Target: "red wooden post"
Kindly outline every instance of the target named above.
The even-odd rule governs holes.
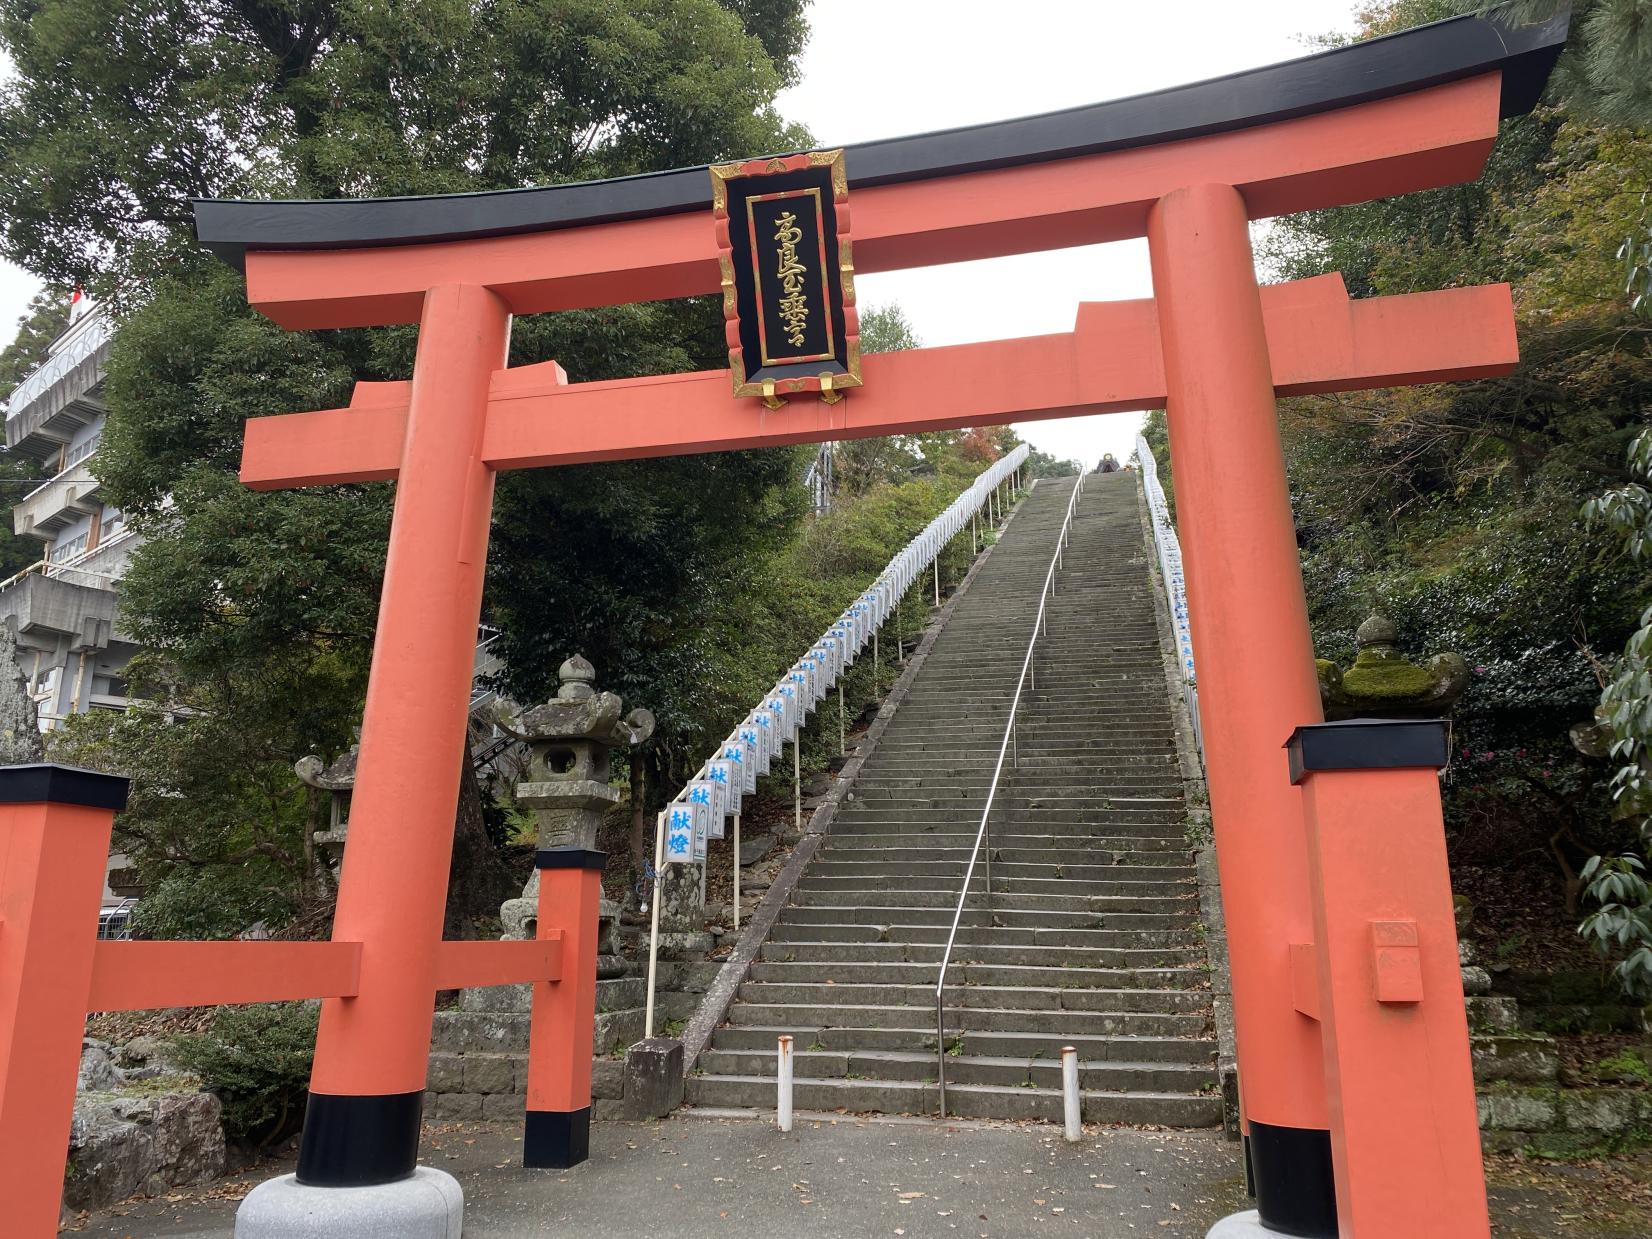
[[[556,984],[535,983],[532,1004],[527,1105],[523,1150],[524,1167],[563,1169],[579,1164],[588,1158],[592,1076],[592,1045],[602,873],[606,854],[574,847],[540,849],[536,859],[540,874],[537,937],[561,932],[563,944],[561,980]]]
[[[1318,993],[1328,1089],[1341,1239],[1485,1239],[1489,1232],[1478,1119],[1437,776],[1448,757],[1444,722],[1358,720],[1300,728],[1289,743],[1292,779],[1303,787],[1314,898]]]
[[[5,1233],[24,1239],[43,1239],[57,1234],[64,1171],[93,966],[99,910],[114,813],[126,805],[127,779],[105,774],[45,764],[0,768],[0,1201],[4,1201]]]
[[[1166,378],[1167,413],[1202,713],[1217,724],[1205,728],[1205,755],[1230,950],[1238,1055],[1253,1180],[1262,1222],[1288,1234],[1317,1237],[1336,1235],[1330,1151],[1318,1027],[1292,1004],[1289,946],[1311,941],[1312,923],[1300,794],[1290,783],[1281,746],[1297,727],[1322,718],[1304,593],[1278,430],[1274,380],[1251,250],[1245,200],[1232,185],[1204,184],[1170,192],[1151,209],[1148,232]]]
[[[425,297],[367,698],[347,857],[342,870],[333,937],[362,944],[358,995],[324,1002],[297,1175],[300,1184],[356,1187],[398,1181],[415,1169],[456,805],[495,477],[481,457],[490,376],[504,364],[510,317],[501,300],[484,288],[451,284],[431,289]]]

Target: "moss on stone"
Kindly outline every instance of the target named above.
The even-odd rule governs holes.
[[[1423,697],[1434,689],[1436,681],[1433,672],[1396,657],[1384,657],[1371,649],[1360,651],[1353,667],[1342,675],[1342,689],[1351,697],[1375,701],[1401,701]]]

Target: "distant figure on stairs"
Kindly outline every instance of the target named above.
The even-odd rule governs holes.
[[[1100,473],[1108,473],[1119,471],[1121,467],[1119,463],[1111,453],[1106,453],[1096,468],[1095,472]]]

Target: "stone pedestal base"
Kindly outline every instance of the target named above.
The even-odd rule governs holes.
[[[300,1185],[291,1173],[268,1181],[253,1189],[238,1209],[234,1232],[235,1239],[461,1239],[463,1220],[463,1196],[458,1182],[446,1172],[420,1165],[410,1178],[376,1186],[343,1188]]]
[[[1259,1212],[1254,1209],[1245,1212],[1232,1215],[1219,1221],[1207,1233],[1207,1239],[1277,1239],[1278,1232],[1267,1229],[1261,1224]]]

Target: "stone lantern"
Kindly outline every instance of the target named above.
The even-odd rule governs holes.
[[[359,745],[353,745],[330,765],[325,765],[316,755],[306,755],[293,766],[297,777],[306,785],[328,793],[330,802],[330,818],[327,830],[313,832],[312,838],[317,848],[336,870],[342,860],[348,827],[348,808],[355,780]]]
[[[1315,660],[1325,717],[1332,721],[1356,718],[1436,718],[1446,716],[1468,685],[1469,671],[1464,659],[1456,653],[1438,653],[1421,666],[1409,661],[1397,650],[1397,628],[1387,617],[1375,612],[1356,629],[1357,658],[1347,672],[1328,660]]]
[[[595,668],[577,654],[559,668],[560,687],[552,701],[523,710],[501,710],[494,718],[500,728],[527,745],[530,752],[529,775],[515,786],[516,803],[532,812],[537,824],[537,848],[570,847],[594,850],[603,817],[620,799],[620,792],[609,784],[611,751],[644,743],[652,734],[656,723],[649,710],[637,708],[622,717],[623,703],[619,695],[594,689]],[[531,939],[536,931],[539,873],[535,868],[520,898],[509,900],[500,908],[506,938]],[[602,925],[599,934],[599,978],[623,975],[626,966],[617,948],[618,906],[605,898],[601,904]]]

